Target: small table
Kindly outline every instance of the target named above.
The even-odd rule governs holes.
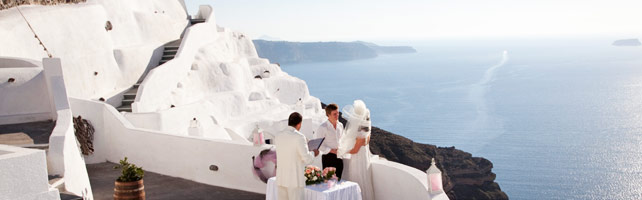
[[[304,195],[306,200],[362,200],[360,188],[358,184],[354,182],[342,180],[338,182],[333,182],[321,183],[313,185],[309,185],[305,187]],[[268,180],[266,192],[266,200],[278,200],[278,187],[276,184],[276,177],[273,177]]]

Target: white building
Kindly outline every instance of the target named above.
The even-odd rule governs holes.
[[[58,121],[49,141],[49,151],[44,162],[42,151],[0,146],[0,164],[1,168],[0,199],[26,198],[45,196],[57,199],[55,186],[43,187],[37,177],[45,176],[41,169],[47,169],[48,175],[62,175],[64,190],[93,199],[85,164],[109,161],[116,162],[124,157],[149,171],[212,185],[264,194],[266,185],[251,173],[252,163],[247,161],[268,146],[254,146],[251,141],[252,130],[258,125],[269,139],[285,127],[287,118],[301,98],[304,118],[302,132],[312,139],[312,131],[326,119],[319,99],[310,95],[305,81],[289,75],[267,60],[258,57],[251,39],[241,34],[216,25],[213,9],[209,6],[201,6],[196,16],[188,16],[183,0],[110,0],[106,1],[88,0],[88,3],[50,6],[23,6],[0,11],[0,70],[0,124],[11,124],[53,119]],[[428,192],[426,173],[401,164],[376,159],[373,164],[373,178],[376,199],[448,199],[444,193],[435,195]],[[82,156],[75,140],[71,117],[80,115],[91,122],[96,130],[94,141],[95,153],[89,156]],[[39,172],[24,171],[34,177],[34,183],[23,183],[39,189],[14,190],[7,185],[21,181],[3,169],[24,170],[14,158],[25,154],[24,161],[33,165]],[[117,112],[124,103],[131,104],[131,112]],[[205,22],[190,25],[190,19],[200,19]],[[134,93],[135,97],[132,103],[125,100]],[[219,166],[217,171],[208,170],[210,165]],[[164,48],[174,44],[179,47],[175,50]],[[34,36],[35,32],[42,46]],[[136,84],[142,76],[142,83]],[[320,167],[320,159],[315,163]],[[138,89],[131,90],[135,84]],[[46,58],[50,54],[55,58]]]

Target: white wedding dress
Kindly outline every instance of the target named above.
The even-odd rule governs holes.
[[[346,180],[352,181],[358,183],[361,189],[363,200],[374,200],[374,191],[372,183],[372,172],[370,158],[371,158],[371,154],[369,150],[369,144],[361,147],[357,154],[352,154],[350,159],[347,160],[348,163],[343,176]]]
[[[356,154],[350,154],[349,152],[354,146],[357,138],[367,138],[370,134],[370,129],[371,129],[369,112],[362,100],[356,100],[353,106],[348,106],[344,107],[343,114],[348,120],[345,133],[340,140],[339,155],[342,155],[344,162],[344,169],[342,178],[346,180],[358,183],[364,200],[374,200],[374,191],[372,181],[372,171],[370,159],[371,159],[372,155],[369,149],[369,145],[362,146]],[[367,131],[361,129],[367,127]]]

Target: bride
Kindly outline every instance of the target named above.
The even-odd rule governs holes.
[[[370,163],[371,155],[369,148],[369,144],[371,129],[370,112],[362,100],[355,100],[353,105],[344,106],[346,107],[342,110],[344,118],[348,119],[344,135],[339,139],[338,156],[344,158],[345,169],[343,172],[343,177],[344,179],[358,183],[361,189],[363,199],[368,200],[374,200],[374,191],[372,183],[372,171]]]

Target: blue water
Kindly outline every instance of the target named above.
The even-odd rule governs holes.
[[[312,95],[318,97],[325,103],[335,102],[342,106],[350,104],[356,99],[364,100],[372,112],[373,125],[407,137],[417,142],[455,147],[492,161],[498,182],[511,199],[642,199],[642,47],[615,47],[610,45],[613,40],[579,40],[550,39],[530,41],[434,41],[410,42],[420,53],[387,55],[365,60],[287,65],[282,66],[283,70],[306,81]]]

